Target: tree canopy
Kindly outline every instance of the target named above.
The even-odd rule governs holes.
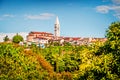
[[[109,45],[112,51],[112,52],[115,51],[114,53],[119,53],[120,55],[120,52],[117,51],[120,51],[120,22],[115,22],[110,25],[108,30],[107,31],[106,36],[108,40]]]
[[[20,43],[18,42],[23,41],[23,37],[20,35],[16,34],[13,38],[13,42],[16,43]]]
[[[6,35],[3,40],[5,41],[3,42],[9,41],[10,40],[8,36]]]

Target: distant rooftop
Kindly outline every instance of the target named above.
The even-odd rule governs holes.
[[[32,31],[29,33],[36,34],[47,34],[54,35],[52,33],[46,32],[40,32]]]

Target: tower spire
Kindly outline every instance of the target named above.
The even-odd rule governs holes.
[[[57,15],[54,28],[55,28],[54,32],[55,30],[54,36],[55,34],[55,38],[61,37],[60,36],[60,25],[59,20]]]
[[[59,20],[57,15],[55,24],[59,24]]]

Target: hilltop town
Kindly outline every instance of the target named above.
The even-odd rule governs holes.
[[[0,80],[120,80],[120,0],[0,0]]]
[[[38,32],[32,31],[28,34],[27,38],[27,42],[33,42],[37,44],[41,43],[42,44],[47,44],[50,42],[48,41],[60,42],[62,45],[63,42],[67,42],[72,44],[75,45],[73,44],[78,45],[90,44],[94,42],[99,41],[105,42],[107,39],[105,38],[86,38],[76,37],[72,37],[60,36],[60,23],[58,17],[56,17],[56,20],[54,26],[54,35],[53,33],[45,32]]]
[[[54,28],[54,34],[49,32],[44,32],[36,31],[32,31],[27,34],[27,32],[24,36],[24,33],[19,33],[21,34],[17,33],[20,35],[24,38],[25,41],[23,41],[29,44],[32,44],[33,43],[37,45],[40,44],[49,44],[50,41],[56,42],[60,42],[61,45],[63,42],[71,43],[69,44],[76,45],[88,45],[93,43],[97,41],[105,42],[107,39],[105,38],[90,38],[92,37],[85,38],[79,37],[75,37],[61,36],[60,33],[60,24],[58,16],[57,16],[55,21]],[[2,39],[6,36],[4,34],[4,37],[2,35]],[[14,35],[16,34],[12,34],[12,38]],[[9,40],[12,41],[12,39]]]

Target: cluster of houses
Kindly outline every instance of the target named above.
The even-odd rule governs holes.
[[[73,45],[88,45],[93,43],[97,41],[101,41],[104,42],[108,39],[104,38],[88,38],[74,37],[68,37],[60,36],[60,25],[58,17],[56,17],[56,19],[54,27],[54,34],[47,32],[38,32],[32,31],[28,34],[26,38],[26,42],[24,43],[28,43],[26,44],[31,45],[33,43],[37,45],[42,45],[42,46],[46,44],[49,44],[50,41],[55,42],[60,42],[58,43],[63,44],[65,42],[69,43]],[[20,42],[20,45],[23,45],[23,42]]]
[[[31,43],[40,44],[49,44],[49,41],[58,42],[62,43],[61,44],[65,42],[67,42],[73,45],[86,45],[91,44],[97,41],[105,42],[107,39],[105,38],[88,38],[74,37],[62,37],[62,36],[55,38],[55,37],[52,33],[44,32],[33,32],[33,31],[29,33],[27,37],[27,42]]]

